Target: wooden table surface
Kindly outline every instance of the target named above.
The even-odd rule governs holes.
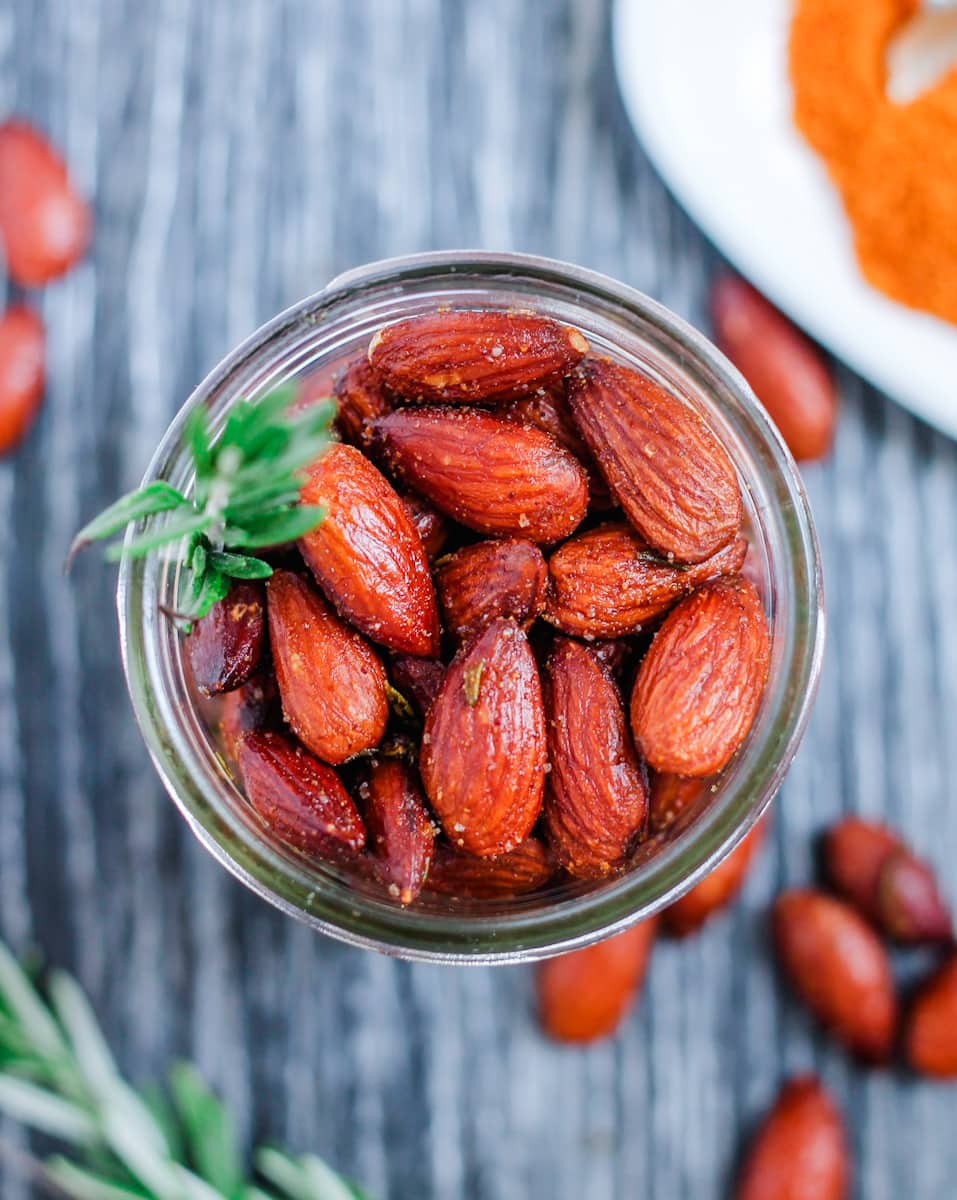
[[[939,866],[951,900],[957,900],[957,610],[957,448],[839,367],[843,409],[831,461],[805,470],[823,547],[829,606],[828,659],[809,733],[777,804],[773,839],[750,878],[741,904],[694,942],[659,946],[643,1003],[616,1039],[582,1052],[549,1045],[535,1028],[530,970],[410,966],[319,938],[251,897],[195,845],[152,771],[124,695],[113,608],[113,574],[92,557],[64,580],[63,553],[78,522],[138,479],[160,434],[195,382],[235,343],[270,315],[352,265],[396,253],[461,246],[524,250],[563,258],[619,276],[701,325],[717,256],[669,197],[632,137],[615,87],[606,6],[594,0],[0,0],[0,113],[25,113],[50,131],[96,206],[96,247],[84,265],[37,297],[49,333],[49,388],[41,421],[19,454],[0,464],[0,931],[19,948],[35,943],[83,980],[130,1075],[155,1076],[172,1055],[194,1056],[240,1113],[244,1132],[321,1152],[382,1199],[710,1200],[724,1195],[739,1140],[790,1071],[820,1069],[852,1122],[857,1196],[870,1200],[944,1200],[957,1194],[957,1089],[919,1084],[897,1072],[863,1074],[818,1034],[778,984],[768,955],[766,909],[777,888],[810,879],[814,833],[845,810],[887,816]],[[29,1193],[6,1174],[0,1194],[18,1200]]]

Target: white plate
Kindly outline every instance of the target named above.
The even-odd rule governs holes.
[[[617,0],[614,29],[617,69],[625,104],[646,151],[682,205],[738,269],[810,334],[898,402],[957,438],[957,327],[896,304],[866,284],[857,269],[841,204],[821,165],[791,124],[786,52],[790,0]]]

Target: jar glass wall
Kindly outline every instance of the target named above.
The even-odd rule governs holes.
[[[164,479],[182,490],[192,485],[190,461],[179,440],[188,411],[206,404],[214,432],[219,430],[232,403],[305,375],[364,347],[383,323],[438,307],[531,309],[583,330],[595,350],[635,365],[700,411],[724,445],[738,472],[752,547],[746,567],[764,597],[773,636],[769,682],[749,738],[702,802],[663,839],[646,845],[626,874],[596,883],[567,882],[526,897],[478,904],[425,894],[407,909],[335,867],[307,860],[273,837],[247,804],[209,724],[207,709],[189,682],[180,635],[160,611],[175,608],[177,566],[158,555],[122,564],[117,597],[122,650],[133,705],[152,758],[170,794],[198,838],[218,860],[263,898],[334,937],[404,957],[456,962],[527,960],[585,945],[659,910],[692,886],[747,834],[775,794],[803,735],[820,668],[824,627],[819,555],[807,500],[793,460],[741,376],[704,337],[659,304],[611,279],[561,263],[526,256],[449,252],[391,260],[352,271],[265,325],[224,360],[196,390],[168,429],[144,480]]]

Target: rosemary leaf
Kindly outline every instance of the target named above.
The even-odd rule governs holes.
[[[325,509],[320,506],[301,505],[275,511],[260,518],[247,519],[242,526],[227,525],[224,532],[224,538],[228,546],[252,549],[271,547],[294,541],[313,529],[324,519]]]
[[[213,522],[214,518],[206,512],[185,511],[175,513],[155,530],[132,539],[127,543],[118,543],[107,548],[106,556],[109,561],[118,561],[122,558],[140,558],[162,545],[180,540],[190,534],[205,531]]]
[[[155,481],[142,488],[121,497],[80,530],[72,541],[67,560],[67,567],[79,551],[92,542],[110,537],[121,531],[129,524],[145,517],[158,514],[181,507],[190,503],[184,496],[165,481]]]
[[[198,1174],[223,1196],[231,1198],[237,1196],[243,1182],[242,1167],[234,1125],[224,1106],[208,1088],[196,1069],[190,1064],[181,1062],[174,1065],[170,1073],[170,1088],[191,1160]]]
[[[44,1088],[29,1082],[6,1075],[0,1077],[0,1112],[43,1133],[80,1146],[85,1146],[95,1141],[98,1136],[97,1123],[79,1106],[50,1093]]]
[[[265,1179],[278,1188],[291,1200],[355,1200],[354,1192],[344,1179],[333,1172],[320,1160],[311,1156],[295,1159],[273,1148],[262,1148],[256,1156],[256,1166]]]
[[[62,1157],[56,1156],[45,1164],[44,1173],[61,1190],[76,1200],[143,1200],[143,1191],[134,1190],[105,1179],[86,1169],[79,1167]]]
[[[248,580],[269,578],[273,572],[269,564],[260,559],[254,557],[228,552],[211,551],[207,558],[208,565],[224,576],[236,579],[244,579]]]

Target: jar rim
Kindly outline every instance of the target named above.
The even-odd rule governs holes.
[[[684,836],[599,889],[528,912],[475,915],[427,913],[376,900],[332,881],[318,889],[299,868],[238,819],[222,795],[224,783],[197,749],[169,689],[169,656],[163,653],[163,630],[151,598],[158,588],[159,557],[122,561],[117,591],[121,652],[134,712],[158,774],[192,831],[216,859],[262,898],[334,938],[401,957],[447,963],[509,963],[545,957],[585,946],[655,913],[695,885],[748,834],[775,795],[805,732],[822,664],[825,625],[820,554],[805,488],[789,450],[741,375],[703,334],[659,303],[608,276],[553,259],[478,251],[441,251],[381,260],[346,272],[260,327],[221,361],[196,388],[170,424],[145,473],[144,483],[165,475],[181,450],[179,434],[191,409],[209,404],[274,346],[287,343],[324,320],[333,309],[359,301],[375,287],[400,287],[435,278],[522,281],[572,290],[578,305],[604,305],[657,331],[682,358],[715,378],[736,404],[754,442],[769,459],[769,477],[789,510],[782,527],[795,587],[790,606],[797,615],[785,668],[787,687],[773,716],[774,754],[752,745],[746,771],[737,771],[735,788],[707,808]]]

